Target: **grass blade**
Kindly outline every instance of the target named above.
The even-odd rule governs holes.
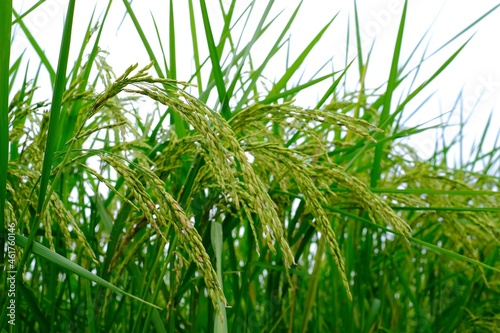
[[[87,270],[68,259],[52,251],[46,247],[36,242],[33,242],[32,247],[32,252],[44,258],[50,262],[81,277],[107,288],[116,293],[130,297],[147,305],[161,310],[162,308],[157,306],[142,299],[126,292],[105,280]],[[22,235],[16,234],[16,243],[25,249],[28,247],[28,238]]]
[[[205,0],[201,0],[200,2],[203,20],[205,31],[206,40],[208,44],[209,52],[212,65],[212,74],[214,78],[218,93],[218,98],[221,105],[221,113],[223,117],[227,120],[231,117],[225,84],[220,62],[220,58],[218,50],[215,44],[211,26],[208,12]]]
[[[9,126],[8,122],[9,102],[9,83],[10,49],[12,10],[12,0],[7,0],[0,3],[0,235],[2,235],[0,242],[0,262],[2,266],[5,264],[4,249],[5,240],[7,239],[6,235],[7,231],[5,222],[5,214],[7,175],[9,155]]]
[[[386,90],[384,94],[384,102],[382,111],[380,117],[380,123],[384,123],[389,116],[391,106],[392,96],[397,85],[398,75],[399,71],[398,70],[399,60],[403,41],[404,29],[406,20],[407,4],[407,0],[406,0],[403,9],[399,29],[393,53],[391,68]],[[380,143],[376,146],[371,177],[371,187],[376,187],[381,174],[381,163],[384,147],[384,143]]]
[[[196,80],[198,88],[198,94],[201,95],[203,90],[203,86],[201,74],[201,69],[199,52],[197,32],[196,25],[195,15],[193,5],[193,0],[189,0],[189,13],[191,32],[191,37],[193,48],[193,55],[195,66],[197,70],[195,74],[196,76]]]
[[[25,17],[32,12],[47,0],[40,0],[36,3],[21,15],[17,17],[16,18],[12,23],[12,26],[20,21]]]
[[[277,94],[284,89],[291,78],[296,72],[305,60],[316,44],[319,42],[326,31],[336,18],[338,14],[337,14],[328,22],[312,40],[297,58],[286,70],[285,74],[283,75],[273,87],[271,91],[268,96],[268,98],[272,96]]]
[[[160,63],[156,57],[148,40],[145,33],[134,12],[128,0],[122,0],[125,6],[128,14],[132,21],[148,54],[149,58],[154,61],[153,65],[155,70],[157,74],[161,79],[166,77],[159,65]],[[166,69],[166,70],[168,74],[168,69]]]
[[[60,132],[60,128],[59,120],[63,94],[65,90],[66,80],[66,74],[71,40],[71,36],[75,4],[75,0],[70,0],[68,7],[61,45],[57,73],[51,105],[49,125],[46,147],[43,162],[43,166],[40,183],[37,208],[36,215],[32,216],[31,232],[29,236],[27,245],[20,262],[19,267],[23,267],[30,252],[30,247],[33,242],[39,227],[38,220],[42,213],[47,203],[50,199],[52,189],[47,196],[47,190],[51,173],[54,154],[59,137]],[[23,270],[19,268],[17,278],[20,279]]]
[[[29,41],[31,45],[34,49],[39,57],[41,61],[47,70],[49,74],[50,78],[52,84],[54,84],[56,77],[56,73],[47,57],[46,57],[45,53],[40,46],[36,40],[22,20],[21,19],[18,23]],[[19,17],[15,11],[14,10],[14,15],[18,20],[18,16]]]
[[[250,77],[250,82],[248,88],[244,90],[243,95],[236,107],[236,111],[242,108],[245,103],[246,105],[250,93],[254,91],[256,86],[256,82],[258,81],[265,69],[268,64],[271,60],[281,48],[283,45],[283,40],[287,34],[290,28],[298,14],[301,7],[303,1],[301,0],[288,20],[285,26],[280,29],[281,33],[272,47],[267,53],[268,53],[267,57],[264,60],[259,67],[254,70]]]
[[[330,73],[315,79],[312,79],[303,84],[301,84],[293,88],[284,91],[280,93],[266,98],[259,103],[266,104],[270,104],[275,102],[281,98],[285,99],[295,95],[303,90],[313,86],[329,78],[333,77],[336,73]],[[334,81],[336,82],[338,80],[338,79]],[[336,86],[335,84],[331,86]]]
[[[215,221],[211,221],[211,242],[215,253],[217,277],[218,277],[221,287],[223,286],[222,271],[222,258],[223,236],[222,224]],[[224,305],[219,300],[219,306],[221,309],[222,316],[217,316],[214,320],[214,332],[219,333],[228,333],[227,317]]]
[[[356,42],[357,48],[358,68],[360,77],[361,77],[363,72],[364,72],[364,67],[365,65],[363,59],[362,47],[361,36],[361,29],[359,23],[359,17],[358,12],[357,1],[354,1],[354,8],[355,22]],[[348,48],[345,53],[348,54]]]
[[[171,78],[175,78],[176,70],[172,70],[168,68],[165,69],[167,75],[165,75],[160,67],[160,63],[157,58],[140,23],[133,10],[131,4],[128,0],[122,0],[125,6],[128,14],[132,21],[136,30],[137,31],[150,59],[153,60],[153,66],[157,74],[161,78],[169,77]],[[179,138],[185,137],[187,124],[174,112],[169,112],[172,117],[172,122],[175,126],[176,133]],[[171,65],[176,66],[175,51],[175,31],[170,31],[169,35],[170,57]],[[170,24],[169,22],[170,29],[173,29],[173,1],[170,4]],[[171,77],[173,73],[174,77]]]

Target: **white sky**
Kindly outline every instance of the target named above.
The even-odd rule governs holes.
[[[497,10],[455,42],[425,62],[416,81],[421,82],[429,77],[464,41],[475,33],[474,37],[454,63],[430,86],[425,90],[419,99],[406,107],[409,115],[430,93],[436,93],[412,119],[412,124],[421,123],[434,118],[440,114],[451,110],[458,95],[462,92],[463,109],[466,116],[471,113],[476,102],[482,96],[465,131],[470,143],[481,136],[488,115],[494,110],[491,141],[495,138],[500,122],[500,10]],[[414,60],[418,61],[425,47],[429,55],[467,26],[498,3],[490,0],[476,1],[410,0],[402,54],[403,61],[407,58],[426,31],[431,29]],[[313,37],[335,14],[339,14],[320,44],[313,52],[305,67],[305,78],[313,74],[321,65],[333,57],[336,70],[341,70],[345,60],[346,30],[350,18],[352,35],[354,18],[353,1],[304,0],[300,13],[291,31],[291,61]],[[367,78],[367,87],[375,87],[387,81],[403,0],[358,0],[358,7],[365,60],[368,51],[375,40]],[[123,2],[114,0],[101,45],[110,53],[108,60],[118,75],[132,63],[146,64],[150,61],[128,16],[117,34],[116,29],[122,18],[125,10]],[[26,23],[56,69],[64,14],[67,0],[48,0],[34,12],[25,18]],[[188,80],[193,69],[187,0],[174,0],[178,50],[178,80]],[[157,41],[150,12],[154,14],[164,39],[164,46],[168,45],[168,1],[135,0],[133,7],[144,29],[151,35],[150,42]],[[79,45],[95,5],[99,16],[108,1],[79,0],[77,4],[73,42]],[[16,57],[26,48],[26,56],[38,62],[37,58],[22,33],[15,25],[16,30],[12,58]],[[414,138],[413,143],[425,156],[431,152],[434,146],[435,136],[430,132]],[[282,19],[288,18],[299,1],[295,0],[276,0],[274,14],[283,9]],[[324,91],[317,89],[300,95],[297,100],[298,105],[313,106]],[[281,31],[267,32],[269,38],[258,45],[265,51]],[[267,78],[280,77],[284,68],[284,62],[273,65],[277,72],[265,72]],[[37,1],[15,2],[15,8],[21,13]],[[259,20],[259,14],[268,1],[256,0],[254,20]],[[207,0],[208,8],[216,13],[219,0]],[[357,63],[353,63],[349,77],[353,80],[357,78]],[[238,0],[238,9],[244,9],[250,0]],[[352,60],[356,55],[352,46],[347,59]],[[221,27],[214,26],[216,40]],[[203,31],[198,29],[199,40],[204,39]],[[459,119],[457,114],[452,120],[455,124]],[[72,51],[75,57],[78,50],[76,46]],[[254,32],[249,29],[243,35]],[[40,91],[51,91],[46,87]],[[355,47],[354,40],[349,43]]]

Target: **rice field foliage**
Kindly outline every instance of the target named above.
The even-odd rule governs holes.
[[[221,1],[218,14],[204,2],[186,1],[188,17],[175,16],[178,2],[167,2],[168,16],[152,16],[157,36],[147,36],[135,10],[146,3],[109,3],[104,12],[90,18],[75,17],[75,0],[64,6],[66,11],[58,63],[49,61],[23,21],[46,4],[43,0],[19,13],[10,0],[1,3],[0,86],[1,140],[0,203],[3,235],[12,222],[16,227],[16,326],[8,324],[7,268],[2,275],[2,331],[7,332],[326,332],[499,332],[500,323],[500,240],[499,152],[497,141],[491,150],[483,150],[484,137],[473,149],[470,160],[452,168],[448,152],[464,138],[448,143],[445,138],[446,125],[408,127],[402,120],[408,106],[460,53],[466,43],[453,50],[433,75],[403,95],[400,89],[425,61],[410,69],[409,60],[400,58],[407,7],[405,2],[386,84],[372,91],[365,88],[365,77],[373,65],[362,55],[356,6],[353,29],[357,43],[357,62],[346,59],[344,68],[296,80],[309,55],[335,21],[334,16],[266,90],[266,73],[273,60],[287,54],[288,32],[300,10],[300,4],[279,27],[271,14],[273,0],[259,13],[255,2]],[[109,16],[123,13],[135,28],[151,63],[131,66],[117,77],[99,44]],[[191,77],[177,77],[180,44],[176,29],[178,20],[189,21],[194,69]],[[432,157],[425,160],[403,139],[429,130],[439,132]],[[12,58],[7,51],[14,37],[13,26],[29,40],[39,59]],[[296,105],[297,94],[327,86],[314,108]],[[276,43],[267,50],[253,48],[261,37],[276,33],[270,27],[277,29]],[[52,98],[36,95],[44,72],[52,84]],[[87,26],[84,41],[76,41],[72,33],[76,24]],[[359,83],[354,89],[347,86],[347,73],[355,72],[358,64]],[[251,22],[258,22],[251,38],[242,39],[239,34]],[[214,32],[215,17],[223,17],[222,33]],[[497,7],[455,36],[461,37]],[[155,22],[167,19],[169,28],[163,32]],[[69,48],[78,50],[77,59],[70,58]],[[267,54],[259,63],[255,61],[257,53]],[[38,66],[33,77],[29,75],[32,66]]]

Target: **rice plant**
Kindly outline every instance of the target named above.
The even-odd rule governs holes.
[[[47,3],[42,0],[21,11],[10,1],[0,2],[0,203],[2,235],[1,332],[500,332],[499,145],[485,151],[485,135],[470,154],[471,159],[452,167],[447,153],[464,138],[446,144],[444,137],[447,124],[409,126],[402,121],[407,108],[460,54],[467,42],[459,47],[423,82],[414,86],[412,78],[425,60],[414,66],[400,55],[405,35],[407,1],[403,7],[386,84],[376,89],[365,88],[365,77],[373,65],[362,53],[356,2],[352,27],[358,59],[346,59],[344,68],[296,80],[311,53],[338,16],[334,16],[275,80],[269,83],[267,73],[275,60],[287,53],[288,33],[301,9],[302,1],[280,27],[271,12],[276,4],[271,0],[260,13],[255,2],[220,1],[218,13],[204,1],[167,2],[168,15],[151,14],[156,36],[147,35],[136,9],[143,4],[124,0],[89,18],[75,16],[76,0],[68,1],[57,63],[51,63],[24,21]],[[110,15],[123,15],[132,21],[142,44],[152,62],[132,65],[123,72],[115,74],[100,43]],[[178,76],[178,21],[190,22],[193,71],[186,77]],[[441,135],[430,159],[424,159],[404,139],[432,129]],[[15,35],[23,33],[40,59],[13,58],[10,52]],[[299,106],[294,100],[303,91],[325,87],[314,107]],[[52,96],[41,98],[37,91],[44,74],[50,82]],[[497,5],[452,38],[460,37],[497,9]],[[255,47],[268,33],[276,40],[269,50]],[[84,41],[74,40],[75,25],[86,26]],[[347,83],[347,74],[358,72],[359,83],[353,90]],[[223,17],[223,31],[215,33],[214,17]],[[159,29],[157,20],[168,20],[168,30]],[[240,35],[252,24],[250,38]],[[483,131],[498,130],[490,121]],[[187,17],[175,15],[182,5]],[[70,50],[77,49],[77,58],[70,57]],[[38,66],[34,76],[30,76],[32,66]]]

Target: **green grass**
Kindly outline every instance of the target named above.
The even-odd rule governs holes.
[[[302,2],[288,15],[274,16],[275,1],[269,1],[261,12],[255,3],[220,2],[219,14],[205,1],[186,1],[186,18],[175,1],[166,1],[167,13],[150,13],[154,34],[146,34],[144,18],[136,14],[139,3],[126,1],[85,19],[76,16],[74,0],[66,7],[57,63],[51,63],[25,21],[44,6],[43,0],[19,13],[12,9],[12,0],[0,3],[0,202],[2,235],[7,235],[7,226],[15,224],[16,259],[14,265],[17,273],[15,298],[8,296],[9,250],[2,252],[1,325],[4,332],[250,332],[499,332],[500,322],[500,234],[499,155],[498,140],[488,151],[485,134],[497,130],[489,117],[483,135],[464,159],[464,135],[448,143],[446,118],[437,125],[420,124],[412,127],[402,122],[412,103],[425,97],[426,90],[468,46],[468,40],[450,52],[445,46],[466,35],[499,6],[494,7],[431,53],[447,54],[427,79],[418,84],[412,79],[429,58],[403,58],[401,50],[406,38],[407,2],[403,7],[386,82],[380,88],[367,87],[365,81],[375,64],[371,52],[362,54],[361,28],[355,1],[353,25],[346,30],[356,42],[357,59],[345,59],[345,67],[325,72],[326,65],[310,78],[302,74],[313,53],[338,21],[335,14],[294,57],[289,52],[289,33],[301,11]],[[109,15],[120,15],[121,6],[137,31],[141,44],[152,63],[131,66],[115,76],[100,46]],[[432,157],[424,161],[406,139],[430,131],[438,134]],[[38,58],[11,58],[13,26],[26,35]],[[183,77],[179,59],[186,34],[181,34],[180,21],[189,25],[194,68],[188,77]],[[315,108],[305,108],[294,103],[298,95],[312,89],[319,90]],[[287,67],[266,87],[275,60],[285,58]],[[45,78],[52,83],[51,95],[41,99],[35,90]],[[16,326],[10,325],[7,306],[12,298],[16,300]],[[347,75],[357,71],[359,83],[354,91],[347,83]],[[460,164],[452,165],[449,151],[462,150]],[[77,24],[86,28],[82,41],[72,36]],[[461,114],[461,132],[468,127],[461,108],[452,111]],[[265,50],[259,42],[269,36],[274,42]],[[222,31],[217,31],[216,18],[222,18]],[[237,31],[252,31],[244,39]],[[412,54],[422,49],[420,41]]]

